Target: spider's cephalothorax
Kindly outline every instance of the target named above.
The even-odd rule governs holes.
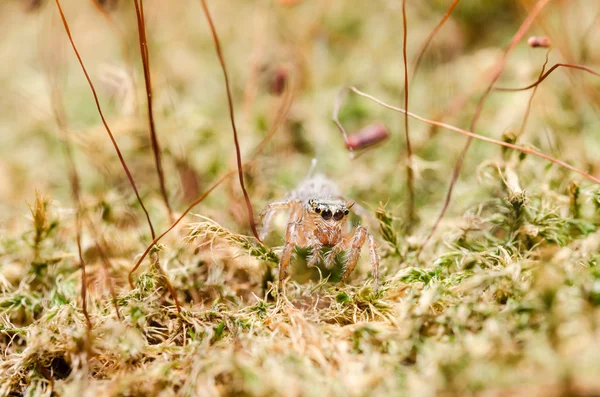
[[[355,267],[359,258],[361,248],[368,239],[370,256],[373,267],[373,275],[377,284],[379,263],[374,238],[364,227],[358,226],[353,230],[349,230],[347,218],[354,203],[348,201],[340,195],[337,188],[333,182],[321,175],[316,175],[305,180],[301,183],[281,201],[268,204],[261,214],[259,222],[262,226],[261,239],[266,236],[271,219],[275,211],[283,209],[291,209],[290,217],[286,231],[285,244],[280,262],[279,289],[282,290],[283,285],[295,246],[312,247],[313,253],[307,266],[315,266],[320,258],[321,247],[328,247],[332,248],[325,262],[326,267],[331,267],[337,254],[344,250],[350,251],[340,283],[345,280]]]

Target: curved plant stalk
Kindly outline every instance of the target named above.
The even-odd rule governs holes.
[[[215,47],[224,76],[228,102],[230,119],[233,132],[234,141],[236,156],[239,183],[242,190],[247,208],[249,224],[252,230],[252,232],[257,241],[261,241],[257,230],[254,218],[252,205],[245,186],[242,165],[241,153],[237,130],[234,113],[233,102],[229,81],[229,77],[227,71],[219,39],[210,13],[205,0],[201,0],[201,4],[206,18],[210,28],[215,45]]]
[[[135,6],[141,57],[144,71],[145,88],[147,96],[147,107],[149,127],[149,131],[156,170],[158,176],[160,187],[162,197],[168,212],[170,221],[173,222],[173,213],[172,208],[169,202],[168,195],[165,185],[165,180],[161,156],[161,151],[156,131],[153,109],[152,94],[152,85],[151,80],[147,38],[143,10],[143,0],[134,0],[134,6]]]
[[[355,87],[351,86],[349,89],[358,95],[366,98],[388,109],[402,113],[406,113],[410,117],[431,125],[457,132],[472,139],[476,139],[512,149],[517,150],[523,153],[541,158],[577,173],[586,178],[600,185],[600,179],[565,162],[531,148],[521,146],[498,140],[474,133],[445,123],[427,119],[411,112],[407,112],[406,110],[386,103],[373,96],[359,90]]]
[[[416,218],[414,199],[415,201],[414,182],[414,174],[412,166],[412,151],[409,130],[409,119],[407,114],[405,114],[404,121],[404,125],[406,145],[406,169],[407,201],[406,205],[407,227],[409,231],[412,227]],[[406,110],[408,110],[409,102],[409,84],[407,58],[407,29],[406,4],[406,0],[403,0],[402,5],[403,31],[403,53],[404,75],[404,106]]]
[[[526,127],[530,112],[533,100],[537,91],[537,86],[536,86],[530,96],[528,102],[524,116],[519,130],[516,135],[517,138],[521,136],[524,132]],[[545,58],[545,62],[543,64],[539,74],[538,79],[543,75],[549,59],[549,55],[551,51],[551,46],[546,52]]]
[[[144,211],[151,234],[154,235],[154,228],[148,212],[141,198],[134,180],[111,130],[107,123],[100,105],[99,100],[95,88],[74,42],[67,21],[60,4],[60,0],[55,0],[58,9],[67,35],[76,56],[92,92],[97,109],[103,124],[108,134],[119,159],[123,169],[126,174],[131,186],[142,209]]]
[[[600,73],[597,72],[588,67],[581,65],[570,64],[564,63],[558,63],[554,65],[546,72],[535,82],[527,86],[519,88],[515,88],[497,87],[493,89],[496,91],[508,92],[525,91],[536,87],[543,81],[555,70],[560,67],[575,69],[584,71],[593,75],[600,77]]]
[[[482,111],[485,102],[487,98],[501,74],[507,61],[509,53],[513,50],[529,29],[535,18],[551,0],[539,0],[535,6],[521,25],[504,51],[502,57],[496,65],[493,74],[492,80],[482,95],[479,100],[471,123],[470,130],[474,131]],[[464,160],[472,142],[473,137],[469,137],[462,151],[461,152],[454,168],[451,180],[442,209],[430,232],[422,244],[418,252],[419,254],[429,241],[435,232],[446,212],[450,204],[454,188],[457,182]]]
[[[230,170],[210,186],[206,191],[190,204],[167,230],[153,240],[147,247],[138,259],[128,275],[129,284],[133,289],[133,274],[139,267],[144,259],[156,244],[179,224],[192,209],[203,201],[222,183],[237,172],[236,170]],[[290,83],[291,87],[286,87],[286,93],[281,101],[275,120],[270,129],[257,147],[254,153],[251,157],[242,167],[246,166],[255,160],[258,155],[262,152],[268,143],[277,131],[279,127],[285,120],[291,106],[295,92],[293,88],[295,87],[294,83]]]

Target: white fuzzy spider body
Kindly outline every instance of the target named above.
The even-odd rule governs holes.
[[[271,203],[266,206],[260,216],[259,222],[262,226],[261,240],[267,235],[272,217],[277,210],[290,209],[290,216],[286,231],[285,242],[279,265],[279,290],[282,291],[283,283],[286,278],[295,246],[311,247],[313,252],[307,266],[315,266],[319,259],[322,246],[332,248],[325,262],[327,269],[331,267],[337,254],[344,250],[350,250],[340,283],[344,281],[354,269],[359,258],[362,245],[368,240],[371,263],[373,267],[373,275],[377,284],[379,264],[374,238],[364,227],[359,226],[352,231],[348,230],[347,217],[350,209],[354,204],[344,199],[334,183],[322,175],[316,175],[303,181],[281,201]]]

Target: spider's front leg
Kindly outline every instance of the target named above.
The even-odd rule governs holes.
[[[276,211],[291,208],[296,206],[297,202],[293,201],[281,201],[277,202],[273,202],[267,205],[263,210],[259,216],[258,222],[257,222],[260,228],[259,236],[261,240],[265,241],[264,240],[267,235],[269,231],[270,224],[274,215]],[[295,217],[291,218],[295,220]]]
[[[344,273],[338,285],[344,282],[354,269],[360,256],[361,247],[362,247],[367,239],[369,243],[369,250],[371,263],[373,267],[373,277],[375,278],[376,288],[378,288],[379,266],[379,259],[376,250],[377,247],[373,236],[368,232],[366,228],[359,226],[355,230],[349,241],[350,251]]]
[[[305,238],[304,229],[300,220],[296,221],[293,221],[288,224],[286,231],[285,244],[279,264],[279,293],[283,292],[283,281],[287,278],[289,265],[291,261],[294,249],[296,245],[305,245]]]

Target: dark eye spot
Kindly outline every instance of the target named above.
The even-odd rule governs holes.
[[[333,215],[331,211],[328,209],[327,209],[323,211],[321,215],[324,220],[328,220],[331,219],[332,215]]]
[[[349,210],[346,209],[344,212],[345,215],[348,215],[349,214]]]
[[[338,210],[337,210],[334,215],[334,219],[337,221],[339,221],[344,217],[344,213],[342,211]]]
[[[317,214],[321,213],[321,209],[317,207],[316,209],[315,207],[315,211]]]

